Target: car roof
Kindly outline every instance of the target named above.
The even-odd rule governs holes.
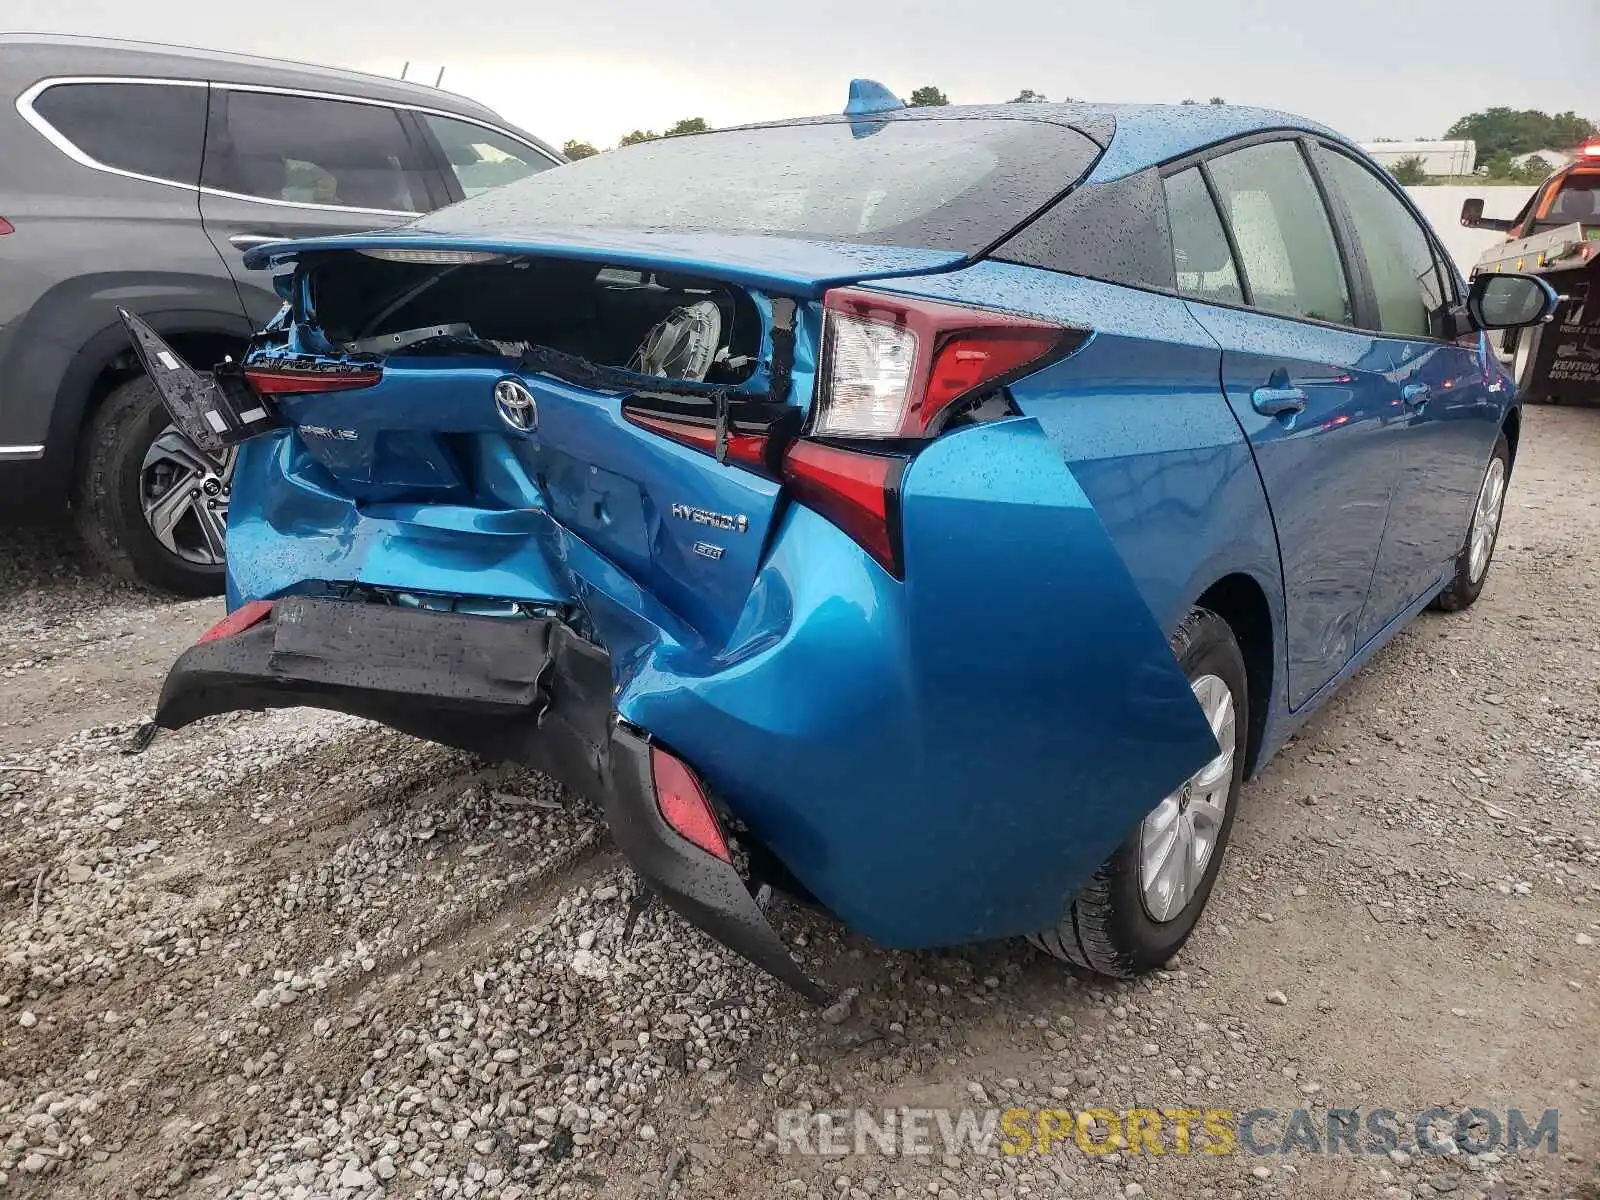
[[[512,129],[498,114],[481,103],[437,88],[355,71],[185,46],[96,37],[32,33],[0,33],[0,57],[7,61],[4,75],[13,92],[20,92],[38,80],[59,75],[127,75],[168,78],[200,78],[213,82],[278,87],[347,94],[488,119]]]
[[[1116,178],[1228,139],[1265,131],[1285,129],[1317,134],[1358,150],[1348,139],[1322,124],[1282,111],[1244,106],[1201,104],[1121,104],[1074,102],[1033,102],[983,105],[956,105],[901,108],[850,117],[836,114],[760,123],[749,128],[847,120],[870,122],[904,120],[1001,119],[1038,121],[1072,127],[1106,148],[1090,179],[1097,181]]]

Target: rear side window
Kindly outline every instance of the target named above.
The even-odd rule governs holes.
[[[1170,177],[1164,183],[1171,230],[1178,291],[1199,300],[1241,305],[1243,297],[1236,268],[1221,221],[1199,168],[1189,168]]]
[[[1285,316],[1349,325],[1353,319],[1349,292],[1328,216],[1297,145],[1286,142],[1273,142],[1247,147],[1210,160],[1208,166],[1237,249],[1253,307]]]
[[[429,208],[422,159],[396,108],[319,98],[219,88],[219,99],[207,150],[204,183],[212,188],[275,201],[411,213]]]
[[[193,187],[199,180],[206,116],[206,87],[161,83],[110,83],[62,83],[47,88],[32,101],[33,112],[82,154],[104,166]]]
[[[439,143],[465,197],[470,198],[495,187],[514,182],[555,165],[554,161],[512,138],[489,128],[469,122],[430,114],[419,114]]]
[[[1432,336],[1432,314],[1442,307],[1440,271],[1428,235],[1401,202],[1369,170],[1342,154],[1326,150],[1320,157],[1329,183],[1347,207],[1375,295],[1380,331],[1400,337],[1421,338]]]
[[[790,234],[824,239],[976,252],[990,246],[1081,178],[1097,157],[1099,146],[1072,128],[1029,119],[892,117],[736,129],[654,140],[581,160],[449,207],[422,223],[437,232],[512,233],[543,226]]]

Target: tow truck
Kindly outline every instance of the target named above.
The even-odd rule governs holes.
[[[1464,227],[1506,231],[1508,239],[1484,252],[1471,273],[1512,272],[1539,275],[1562,295],[1560,304],[1544,326],[1507,332],[1502,348],[1510,357],[1519,395],[1526,401],[1600,403],[1600,138],[1583,145],[1575,159],[1546,178],[1515,217],[1507,219],[1484,218],[1482,198],[1464,200],[1460,218]]]

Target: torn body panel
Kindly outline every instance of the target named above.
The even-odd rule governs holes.
[[[747,291],[762,324],[751,369],[721,389],[650,393],[614,365],[587,376],[497,345],[510,330],[468,328],[491,348],[464,349],[459,331],[382,355],[378,380],[357,390],[279,394],[279,427],[245,443],[238,458],[229,536],[229,604],[300,597],[381,638],[398,636],[371,592],[417,607],[401,621],[471,620],[450,609],[505,606],[512,625],[545,620],[604,657],[604,689],[586,658],[580,713],[565,715],[544,690],[508,712],[466,714],[449,687],[429,699],[409,688],[326,677],[352,665],[294,658],[258,629],[195,650],[175,670],[164,725],[237,706],[305,702],[373,716],[407,732],[535,764],[612,805],[609,743],[596,732],[619,719],[669,747],[700,775],[743,833],[847,923],[886,945],[927,948],[1049,928],[1104,857],[1161,798],[1217,753],[1217,743],[1146,602],[1084,489],[1038,420],[995,412],[917,446],[877,452],[896,461],[892,525],[904,572],[892,571],[843,528],[797,499],[751,442],[793,440],[817,370],[820,312],[806,281],[772,271],[794,294]],[[245,366],[270,371],[280,357],[339,355],[338,346],[406,326],[405,298],[373,329],[352,318],[331,331],[315,324],[317,288],[297,289],[293,321],[255,347]],[[505,651],[522,660],[515,686],[561,679],[548,643]],[[729,937],[730,945],[783,977],[768,940]],[[212,657],[247,653],[227,688],[205,674]],[[753,928],[731,900],[701,924]],[[774,354],[774,329],[793,326],[792,354]],[[454,669],[423,647],[421,671]],[[449,327],[451,312],[414,313]]]

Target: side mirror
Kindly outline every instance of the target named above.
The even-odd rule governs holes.
[[[1560,300],[1560,296],[1550,284],[1535,276],[1507,273],[1483,273],[1473,278],[1466,302],[1467,310],[1474,325],[1481,330],[1525,327],[1550,320]]]
[[[1466,228],[1502,231],[1510,231],[1516,223],[1513,219],[1487,218],[1483,216],[1484,202],[1483,198],[1470,198],[1463,201],[1460,217],[1460,224]]]

